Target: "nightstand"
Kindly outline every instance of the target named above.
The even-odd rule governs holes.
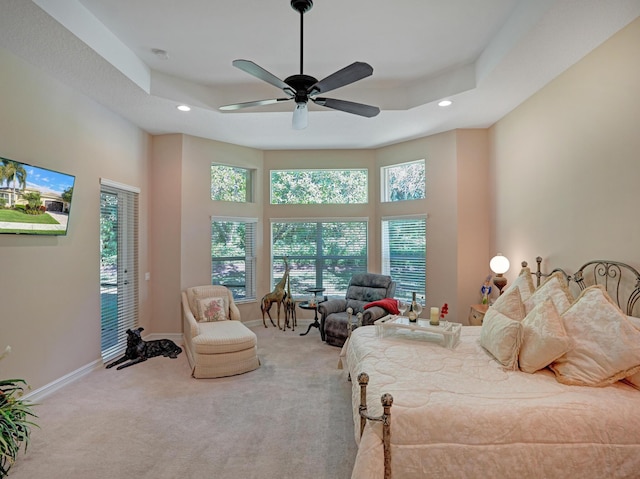
[[[489,306],[485,304],[475,304],[471,305],[468,319],[469,325],[474,326],[481,326],[483,321],[484,316]]]

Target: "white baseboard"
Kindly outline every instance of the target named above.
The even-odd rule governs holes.
[[[73,382],[80,379],[94,370],[105,367],[102,359],[98,359],[56,380],[23,396],[31,402],[37,402],[56,391]],[[170,339],[179,345],[183,345],[183,337],[182,333],[161,334],[155,333],[144,336],[143,340],[148,341],[158,339]]]
[[[32,402],[37,402],[52,393],[77,380],[95,370],[103,367],[103,363],[101,359],[98,359],[52,382],[25,395],[24,398]]]

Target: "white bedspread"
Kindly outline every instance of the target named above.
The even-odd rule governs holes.
[[[362,327],[354,330],[347,347],[346,361],[353,383],[353,403],[355,434],[359,447],[352,479],[374,479],[383,477],[382,427],[380,423],[368,424],[361,440],[359,436],[359,387],[356,376],[365,371],[370,377],[367,395],[369,414],[376,415],[383,413],[379,397],[384,393],[392,393],[391,427],[392,474],[394,479],[427,478],[640,478],[640,391],[622,383],[603,388],[568,386],[558,383],[551,372],[545,369],[532,375],[518,371],[506,371],[479,345],[480,327],[464,327],[459,345],[451,351],[435,343],[403,337],[377,338],[375,327]]]

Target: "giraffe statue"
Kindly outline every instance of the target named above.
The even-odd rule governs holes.
[[[287,281],[287,295],[284,300],[285,322],[285,330],[290,324],[292,331],[295,331],[295,327],[297,323],[296,310],[296,304],[291,294],[290,287],[290,274]]]
[[[281,280],[276,285],[273,291],[262,297],[261,304],[261,309],[263,322],[263,326],[267,327],[265,320],[265,311],[268,316],[273,326],[276,326],[270,314],[270,309],[273,303],[277,303],[277,320],[279,329],[283,329],[280,325],[280,315],[281,305],[287,296],[285,289],[289,275],[289,266],[286,257],[284,257],[285,271]]]

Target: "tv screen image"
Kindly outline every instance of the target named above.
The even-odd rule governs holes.
[[[75,176],[5,158],[0,157],[0,234],[66,235],[68,230]]]

